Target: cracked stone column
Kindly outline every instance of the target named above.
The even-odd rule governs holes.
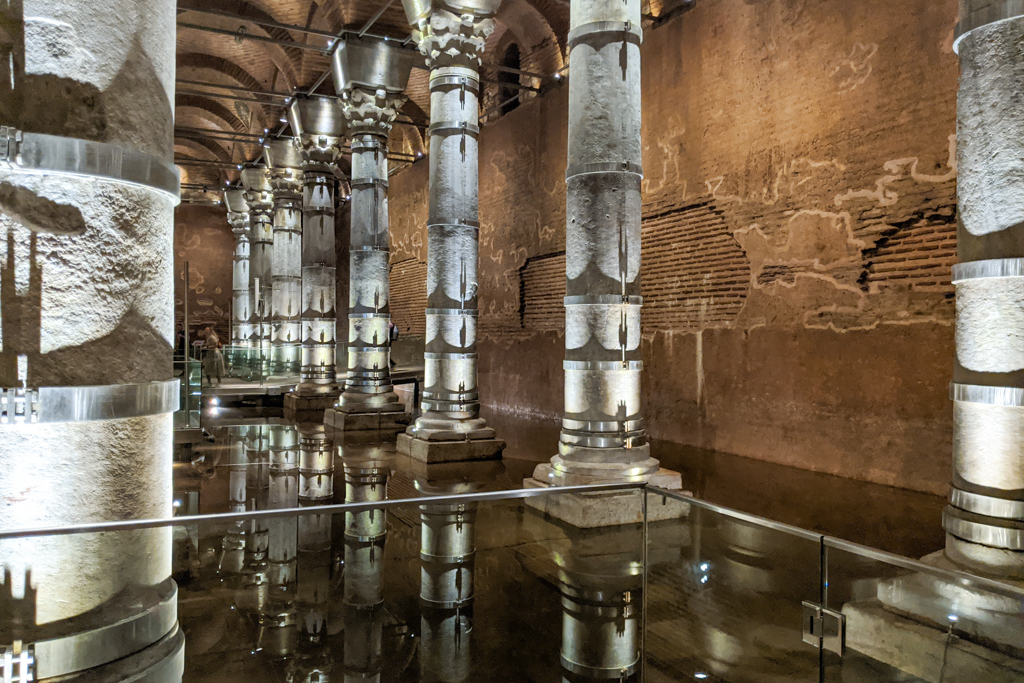
[[[536,469],[528,485],[566,485],[603,482],[648,480],[667,488],[681,488],[680,474],[662,470],[651,456],[641,414],[641,149],[641,129],[640,0],[608,3],[603,0],[579,0],[571,5],[568,138],[566,260],[565,406],[558,455]],[[621,508],[624,519],[616,521],[610,498],[606,524],[629,522],[637,511],[627,500]],[[582,525],[583,520],[565,519]]]
[[[250,286],[253,315],[251,346],[257,352],[254,364],[260,378],[268,376],[272,344],[271,333],[272,278],[274,237],[273,232],[274,203],[269,169],[262,167],[242,169],[241,178],[245,191],[245,198],[250,210]]]
[[[0,530],[11,530],[172,517],[173,411],[178,407],[179,382],[173,375],[174,301],[173,215],[179,192],[179,175],[172,162],[175,55],[175,3],[168,0],[112,0],[104,4],[27,0],[0,3],[0,186],[0,502]],[[172,531],[171,527],[113,532],[0,539],[0,648],[10,657],[1,677],[16,680],[78,680],[174,683],[182,679],[185,640],[177,621],[177,589],[172,577]],[[35,661],[27,672],[19,661],[32,648]]]
[[[304,176],[302,246],[302,309],[301,316],[302,336],[300,382],[295,391],[285,396],[285,408],[292,411],[322,411],[333,406],[339,391],[336,376],[336,286],[335,215],[335,173],[342,150],[342,137],[345,131],[343,114],[338,99],[323,97],[295,99],[289,109],[289,120],[301,152]]]
[[[956,355],[951,396],[954,401],[953,485],[942,523],[947,533],[946,557],[963,567],[1007,578],[1024,579],[1024,88],[1024,17],[1019,6],[982,0],[962,0],[957,43],[961,66],[958,100],[958,129],[957,134],[959,226],[957,264],[952,275],[956,290]]]
[[[352,152],[351,188],[350,275],[348,315],[348,376],[332,424],[338,430],[403,429],[409,422],[393,388],[390,375],[389,292],[388,137],[399,109],[407,99],[404,95],[414,52],[376,40],[346,39],[334,55],[335,89],[343,95],[342,104],[347,120]]]
[[[301,153],[291,138],[270,140],[264,149],[267,162],[270,169],[274,200],[271,321],[272,335],[271,373],[280,376],[298,376],[300,365],[301,329],[300,318],[301,296],[301,263],[303,181]]]
[[[477,379],[476,333],[478,316],[477,279],[479,248],[478,191],[478,119],[480,86],[479,65],[487,37],[492,33],[499,0],[462,4],[420,3],[413,0],[403,0],[408,19],[430,70],[430,198],[428,232],[425,376],[420,418],[398,439],[399,451],[428,462],[498,458],[505,445],[479,415],[480,401]]]
[[[229,189],[224,191],[224,199],[228,212],[228,221],[235,238],[235,247],[233,259],[232,284],[232,315],[231,346],[247,346],[252,335],[250,285],[250,237],[251,227],[249,217],[249,208],[242,189]]]

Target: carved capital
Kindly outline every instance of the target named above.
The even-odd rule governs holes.
[[[330,171],[331,167],[335,167],[341,158],[343,141],[341,137],[305,135],[299,141],[299,146],[302,156],[304,170],[315,170]]]
[[[342,105],[348,124],[350,134],[373,134],[387,137],[400,108],[408,98],[404,94],[390,93],[382,89],[373,91],[359,86],[346,91],[343,95]]]
[[[435,9],[430,15],[419,20],[414,35],[417,40],[420,52],[426,57],[429,68],[453,67],[465,67],[479,69],[487,38],[494,31],[495,23],[493,19],[477,17],[471,14],[458,14],[442,9]]]
[[[235,212],[229,211],[227,215],[228,221],[233,233],[235,234],[237,238],[243,238],[248,239],[250,227],[250,221],[248,213]]]
[[[285,168],[276,168],[271,172],[270,183],[273,189],[275,198],[279,200],[295,198],[293,197],[297,196],[301,198],[302,190],[302,173],[301,169],[283,167]]]
[[[273,194],[271,191],[246,188],[245,197],[250,209],[249,217],[251,221],[268,220],[273,211]]]

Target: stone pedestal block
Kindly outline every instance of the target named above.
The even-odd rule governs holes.
[[[406,433],[398,435],[397,442],[397,451],[418,460],[429,464],[438,463],[474,461],[500,459],[502,452],[506,445],[504,441],[499,439],[486,439],[451,441],[429,441],[411,436]]]
[[[336,408],[324,410],[324,424],[336,431],[370,431],[391,432],[391,439],[399,432],[404,431],[413,420],[413,416],[403,411],[356,413],[347,412]]]
[[[337,399],[337,394],[317,394],[306,396],[290,392],[283,397],[283,403],[285,415],[292,419],[302,418],[298,421],[320,421],[326,411],[331,411]]]
[[[643,521],[642,491],[638,489],[594,494],[560,493],[524,499],[527,505],[578,528],[597,528],[639,523]],[[690,504],[666,498],[664,503],[648,506],[647,521],[658,521],[685,518],[689,512]],[[652,477],[651,483],[662,488],[681,488],[679,473],[667,470],[661,470]],[[523,481],[524,488],[548,488],[549,484],[534,478],[528,478]]]

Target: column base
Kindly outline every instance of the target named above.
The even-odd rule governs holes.
[[[1007,683],[1024,679],[1024,660],[1009,655],[1010,651],[1024,652],[1024,627],[1019,616],[1019,601],[980,591],[927,574],[915,573],[879,582],[875,598],[847,603],[841,607],[846,619],[846,646],[870,658],[928,682],[963,680]],[[956,570],[957,566],[940,551],[922,558],[922,562],[945,570]],[[950,638],[950,604],[955,606],[960,619],[952,625],[954,630],[968,635],[971,639]],[[1020,587],[1022,582],[1010,582]]]
[[[418,460],[429,464],[438,463],[476,461],[501,459],[501,453],[506,445],[503,440],[492,438],[449,440],[428,439],[403,433],[397,436],[397,451]]]
[[[291,419],[302,418],[297,421],[320,421],[325,410],[332,409],[337,399],[337,393],[330,393],[307,395],[302,395],[293,391],[285,394],[283,401],[285,415]]]
[[[399,432],[404,431],[413,420],[413,415],[405,412],[399,404],[399,410],[364,412],[351,412],[338,408],[333,407],[325,410],[323,414],[323,421],[326,426],[336,431],[370,431],[393,432],[392,437]]]
[[[616,526],[643,522],[643,504],[640,496],[645,495],[639,489],[588,494],[570,493],[556,493],[523,499],[527,505],[577,528],[594,528]],[[648,505],[647,521],[658,521],[688,517],[690,507],[688,503],[666,498],[664,504]],[[651,485],[671,490],[682,490],[681,474],[672,470],[660,469],[645,480]],[[551,485],[544,471],[552,466],[543,464],[537,467],[533,478],[526,478],[523,483],[523,488],[558,488]]]

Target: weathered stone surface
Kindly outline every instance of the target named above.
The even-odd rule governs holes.
[[[349,412],[338,409],[327,409],[324,414],[324,423],[337,431],[363,431],[370,430],[393,431],[404,430],[413,420],[412,414],[402,411],[358,413]]]
[[[591,494],[557,493],[524,499],[527,505],[578,528],[599,528],[644,522],[644,514],[641,490],[628,491]],[[666,503],[648,507],[647,521],[658,521],[683,518],[688,515],[690,507],[688,503],[666,499]],[[526,479],[523,483],[524,488],[546,488],[547,484],[535,479]]]

